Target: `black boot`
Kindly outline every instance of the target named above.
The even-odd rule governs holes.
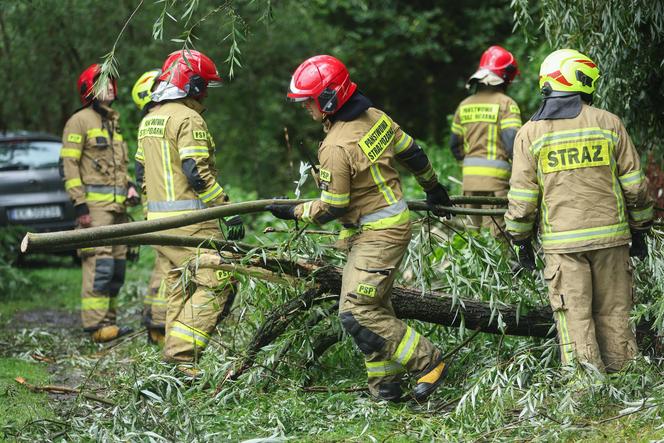
[[[381,400],[389,401],[393,402],[397,402],[401,399],[402,395],[402,391],[401,386],[399,382],[391,382],[387,383],[383,383],[378,386],[378,394],[377,398]]]

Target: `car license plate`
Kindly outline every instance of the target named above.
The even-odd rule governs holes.
[[[9,219],[13,221],[22,221],[46,219],[62,218],[62,208],[58,205],[46,205],[44,206],[39,206],[15,208],[9,210],[8,213]]]

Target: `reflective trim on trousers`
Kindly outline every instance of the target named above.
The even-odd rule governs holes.
[[[399,374],[405,372],[405,368],[400,364],[396,362],[388,360],[388,361],[369,362],[365,361],[365,363],[367,370],[367,375],[369,378],[376,377],[382,377],[390,375],[394,375]]]
[[[202,348],[207,346],[210,336],[204,332],[194,328],[189,327],[177,321],[177,324],[173,325],[170,330],[169,335],[180,339],[186,342],[194,344]]]
[[[392,358],[395,361],[399,363],[405,367],[411,358],[419,342],[420,334],[408,325],[406,332]]]
[[[86,297],[81,299],[81,311],[99,310],[103,311],[108,310],[111,305],[111,297]]]
[[[556,312],[558,319],[557,326],[559,330],[559,336],[561,351],[561,359],[564,364],[568,364],[572,362],[574,357],[573,347],[568,328],[566,316],[564,311],[558,311]]]

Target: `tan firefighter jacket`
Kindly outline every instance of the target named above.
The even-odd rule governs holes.
[[[155,105],[141,121],[138,133],[138,148],[135,159],[144,166],[144,176],[143,185],[148,199],[147,206],[148,219],[154,219],[181,214],[227,202],[228,198],[216,179],[215,158],[215,145],[205,122],[200,114],[204,108],[197,100],[186,98]]]
[[[385,113],[371,106],[352,121],[325,122],[327,134],[319,149],[321,198],[295,207],[295,215],[304,221],[322,224],[338,217],[346,229],[341,232],[341,239],[362,231],[378,231],[399,226],[408,227],[409,215],[407,204],[403,197],[400,180],[395,160],[414,173],[421,186],[426,190],[432,189],[438,182],[436,175],[424,151]],[[399,236],[410,238],[410,229],[407,233]]]
[[[451,148],[456,158],[463,161],[463,191],[490,191],[507,189],[510,176],[513,141],[517,131],[521,126],[520,110],[515,101],[503,93],[495,90],[482,90],[463,100],[456,110],[452,125]]]
[[[119,115],[114,109],[102,106],[97,107],[98,111],[92,105],[79,110],[67,121],[63,133],[63,144],[60,155],[61,172],[67,192],[76,207],[78,215],[86,214],[90,206],[116,212],[124,212],[129,180],[127,173],[128,153],[127,146],[120,132],[118,123]]]
[[[578,117],[567,119],[528,121],[519,132],[515,141],[514,163],[508,196],[509,206],[505,218],[508,231],[517,240],[531,236],[539,207],[540,236],[544,250],[549,253],[567,253],[604,248],[628,244],[630,240],[630,230],[648,230],[653,218],[653,202],[648,193],[647,180],[641,168],[639,156],[620,119],[611,113],[584,104]]]

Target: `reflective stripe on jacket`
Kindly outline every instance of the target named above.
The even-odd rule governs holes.
[[[578,117],[569,119],[530,121],[517,134],[512,176],[508,195],[509,207],[505,218],[508,231],[517,239],[531,236],[539,208],[541,240],[545,251],[553,253],[575,252],[624,245],[630,242],[630,230],[647,229],[653,218],[653,203],[648,191],[647,180],[642,172],[639,156],[620,119],[613,114],[584,104]]]

